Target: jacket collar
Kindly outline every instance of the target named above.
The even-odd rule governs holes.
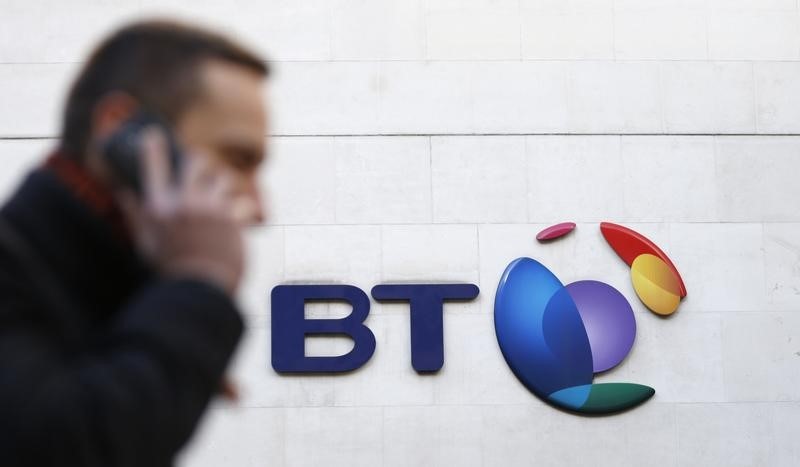
[[[79,165],[61,153],[57,152],[47,158],[44,164],[30,172],[0,212],[30,244],[79,306],[87,309],[97,317],[107,316],[121,306],[126,298],[153,274],[151,270],[141,261],[128,237],[121,214],[111,195]]]

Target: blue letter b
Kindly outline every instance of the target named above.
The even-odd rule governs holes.
[[[291,373],[324,372],[342,372],[357,369],[369,360],[374,352],[376,343],[373,333],[363,323],[369,313],[370,304],[367,295],[357,287],[349,285],[280,285],[273,288],[271,295],[272,347],[272,365],[275,371]],[[306,335],[346,335],[353,339],[354,347],[349,353],[339,356],[320,356],[306,357],[305,352],[305,339]],[[338,319],[305,319],[305,305],[306,301],[344,301],[352,305],[352,312],[348,316]]]

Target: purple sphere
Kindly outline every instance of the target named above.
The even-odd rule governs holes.
[[[621,362],[627,355],[631,349],[634,342],[636,331],[635,318],[631,306],[625,297],[613,287],[600,281],[586,280],[571,283],[565,286],[576,305],[587,333],[593,360],[593,372],[598,373],[612,368]]]

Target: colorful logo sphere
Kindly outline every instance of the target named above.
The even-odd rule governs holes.
[[[502,352],[511,369],[522,383],[541,399],[564,409],[581,413],[608,414],[628,409],[649,399],[656,392],[652,387],[630,383],[592,384],[594,374],[609,370],[621,362],[631,350],[636,335],[636,322],[630,303],[617,289],[601,281],[583,280],[564,285],[547,267],[534,259],[523,257],[510,262],[500,279],[495,299],[494,315],[496,335]],[[621,226],[603,222],[600,228],[612,247],[631,267],[634,289],[644,304],[658,314],[665,315],[674,312],[686,292],[679,275],[669,259],[651,242],[639,234]],[[540,233],[539,239],[550,240],[568,234],[575,225],[560,224]]]
[[[677,308],[682,298],[686,296],[686,289],[680,275],[672,262],[663,251],[651,241],[639,233],[620,225],[604,222],[600,227],[603,235],[609,244],[617,253],[631,268],[631,276],[635,292],[645,306],[655,313],[661,315],[668,315],[673,313]]]

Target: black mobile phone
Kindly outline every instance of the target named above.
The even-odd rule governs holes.
[[[111,168],[113,175],[119,182],[132,189],[137,195],[141,194],[142,186],[140,174],[140,158],[142,154],[142,132],[148,127],[158,127],[164,135],[168,146],[167,150],[171,179],[176,183],[182,167],[183,153],[170,127],[161,119],[150,113],[144,112],[139,112],[123,123],[105,142],[102,149],[106,161]]]

